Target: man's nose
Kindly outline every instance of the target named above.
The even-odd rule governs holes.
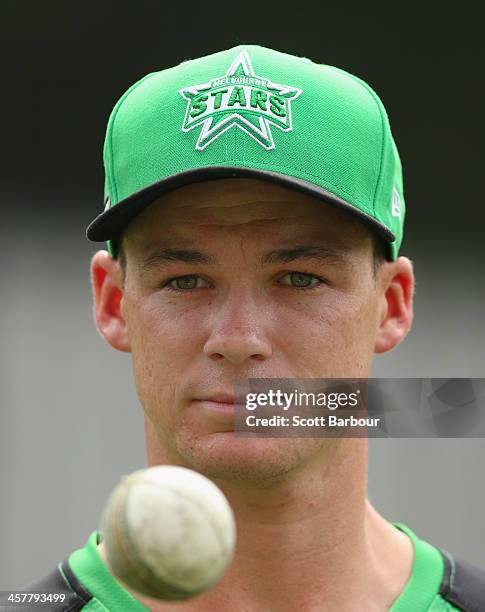
[[[210,334],[204,346],[204,353],[211,358],[218,360],[225,358],[232,364],[239,364],[250,358],[256,360],[261,361],[271,356],[272,352],[272,347],[266,332],[268,321],[264,311],[254,298],[241,291],[234,291],[226,299],[221,308],[214,311]]]

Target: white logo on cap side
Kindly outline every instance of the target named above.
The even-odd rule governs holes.
[[[396,217],[401,218],[401,201],[400,196],[396,188],[394,187],[393,189],[391,203],[391,210],[392,216]]]

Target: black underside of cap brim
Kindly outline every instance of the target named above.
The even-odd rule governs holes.
[[[130,222],[151,203],[163,194],[188,184],[192,183],[225,178],[257,178],[290,187],[334,205],[351,213],[359,218],[389,243],[395,240],[394,234],[385,226],[347,202],[330,192],[309,182],[293,177],[275,172],[246,168],[226,166],[215,166],[205,168],[195,169],[173,175],[139,191],[118,203],[100,214],[91,222],[86,231],[86,235],[89,240],[96,242],[111,240],[115,241]]]

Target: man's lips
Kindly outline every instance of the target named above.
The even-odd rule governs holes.
[[[242,407],[236,404],[234,396],[226,394],[218,394],[205,398],[197,398],[192,401],[193,406],[197,409],[200,414],[212,420],[226,423],[233,422],[236,409],[240,409]]]
[[[234,404],[234,395],[227,393],[218,393],[202,397],[196,398],[197,401],[210,401],[216,403],[221,403]]]

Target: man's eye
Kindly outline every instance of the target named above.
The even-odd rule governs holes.
[[[312,289],[322,284],[323,280],[310,273],[298,272],[288,272],[282,279],[289,279],[284,283],[294,288],[303,289]],[[168,281],[165,286],[170,290],[176,291],[193,290],[206,286],[206,281],[197,275],[186,275],[174,278]]]
[[[168,282],[166,286],[172,290],[187,290],[200,288],[202,286],[200,282],[204,283],[205,281],[200,277],[196,275],[186,275],[184,276],[176,277]]]
[[[282,279],[288,278],[289,282],[283,284],[288,284],[294,288],[311,289],[323,283],[322,279],[311,274],[302,272],[288,272]]]

